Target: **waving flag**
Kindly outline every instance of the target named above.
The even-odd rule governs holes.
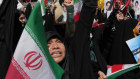
[[[126,65],[121,64],[119,65],[108,66],[107,75],[108,78],[106,79],[114,79],[119,76],[127,72],[137,68],[140,66],[140,64],[124,64]]]
[[[45,38],[45,34],[43,26],[43,22],[42,15],[44,14],[44,10],[40,3],[44,3],[40,1],[39,3],[38,1],[34,8],[32,12],[24,29],[18,44],[13,57],[8,71],[5,79],[61,79],[61,77],[64,71],[63,70],[53,59],[50,54],[48,50],[46,40]]]
[[[83,3],[82,0],[74,0],[74,19],[76,23],[79,19],[80,14]]]

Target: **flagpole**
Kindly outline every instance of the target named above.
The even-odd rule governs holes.
[[[130,16],[131,19],[132,17],[129,11],[127,11]]]

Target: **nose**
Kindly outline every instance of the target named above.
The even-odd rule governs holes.
[[[25,18],[23,20],[26,24],[26,18]]]
[[[53,43],[52,48],[54,50],[59,49],[59,47],[57,43]]]

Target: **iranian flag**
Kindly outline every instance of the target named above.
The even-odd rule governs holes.
[[[23,32],[19,41],[13,57],[10,65],[6,76],[5,79],[61,79],[63,72],[64,72],[62,68],[54,61],[49,52],[47,46],[44,29],[43,25],[43,21],[42,16],[44,14],[43,10],[44,11],[43,7],[40,4],[44,2],[39,1],[41,2],[37,2],[37,3],[34,8],[30,16]]]
[[[130,64],[120,65],[122,64],[118,65],[108,66],[107,75],[108,78],[106,79],[114,79],[119,76],[127,72],[137,68],[140,66],[140,62],[139,64]]]
[[[82,0],[74,0],[74,19],[76,23],[79,19],[80,14],[82,7],[83,4]]]

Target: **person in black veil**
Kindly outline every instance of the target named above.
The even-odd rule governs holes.
[[[138,21],[134,19],[130,18],[131,19],[124,20],[123,12],[117,9],[115,9],[111,14],[108,19],[106,23],[105,23],[103,35],[104,45],[103,52],[103,56],[104,56],[106,60],[108,65],[121,64],[135,64],[137,63],[136,60],[135,60],[133,55],[126,43],[126,41],[134,37],[133,32],[133,28],[137,25]],[[139,68],[134,70],[133,70],[126,73],[116,78],[117,79],[139,79],[140,77],[140,70]]]
[[[14,47],[13,45],[14,49],[13,52],[14,52],[20,37],[23,30],[26,22],[24,21],[25,17],[24,12],[22,12],[18,10],[16,10],[15,18],[15,22],[14,33],[14,41],[13,39]]]
[[[26,7],[25,14],[27,21],[31,13],[32,9],[32,7],[30,3],[28,3]]]
[[[92,25],[96,10],[97,6],[97,0],[85,0],[83,4],[82,10],[81,11],[79,20],[75,25],[76,27],[74,35],[72,40],[71,41],[70,46],[70,50],[69,48],[71,55],[72,53],[73,60],[69,60],[71,61],[70,67],[71,73],[70,79],[102,79],[106,78],[105,73],[106,75],[106,68],[107,66],[105,61],[100,52],[100,48],[99,50],[97,42],[98,39],[90,38],[90,34],[92,27]],[[97,38],[99,37],[94,37]]]
[[[53,31],[47,31],[46,34],[47,39],[50,35],[52,38],[56,38],[60,40],[58,43],[63,43],[65,47],[65,49],[69,51],[68,52],[66,51],[65,56],[63,60],[59,62],[55,61],[64,69],[64,74],[62,78],[63,79],[91,79],[106,78],[104,74],[105,72],[106,74],[106,65],[104,60],[99,52],[99,50],[98,48],[94,50],[92,49],[93,51],[97,51],[93,57],[96,57],[97,61],[97,62],[93,60],[91,62],[90,51],[93,52],[90,49],[90,44],[89,33],[92,27],[92,23],[94,16],[93,17],[91,16],[95,14],[94,13],[96,8],[95,6],[93,8],[92,6],[94,3],[94,1],[91,3],[93,3],[92,5],[90,4],[90,1],[86,4],[90,5],[90,7],[89,7],[85,5],[84,6],[81,16],[81,18],[79,22],[78,23],[82,22],[81,20],[86,21],[82,23],[84,24],[83,25],[79,24],[75,27],[74,23],[73,14],[74,10],[74,6],[72,5],[67,6],[67,19],[66,34],[64,42],[59,35]],[[54,54],[62,54],[62,52],[51,52],[50,50],[51,55],[52,53],[52,58]],[[73,1],[74,0],[70,1],[65,0],[64,3],[73,3]],[[54,43],[49,41],[52,39],[46,41],[48,41],[48,47],[50,47],[49,44]],[[85,17],[86,17],[85,12],[86,12],[90,15],[86,18],[82,18]],[[76,35],[79,35],[73,37],[74,33],[74,31]],[[82,36],[85,39],[80,39]],[[57,45],[56,48],[59,49],[59,48]],[[79,30],[75,30],[75,28],[77,29]],[[83,44],[79,46],[79,44]],[[86,29],[82,28],[85,27]],[[50,26],[49,30],[51,28]],[[94,45],[96,45],[95,42]],[[93,46],[94,48],[96,47],[94,46]],[[96,3],[94,4],[97,5]],[[78,31],[81,30],[80,32]],[[54,35],[52,34],[55,33]],[[100,74],[100,78],[99,76]],[[48,26],[47,27],[48,29]],[[79,37],[80,35],[80,38]],[[73,40],[70,40],[71,39]],[[80,52],[81,51],[83,52]],[[88,52],[90,53],[87,53]],[[79,64],[80,63],[82,64]],[[96,2],[96,0],[95,1]]]
[[[51,55],[56,62],[57,63],[64,69],[64,73],[62,77],[62,79],[70,79],[69,74],[70,74],[69,65],[69,59],[70,61],[68,50],[69,50],[68,47],[68,42],[65,40],[70,37],[69,36],[67,37],[62,37],[57,31],[54,24],[54,16],[53,12],[51,12],[49,7],[48,7],[46,12],[47,12],[45,16],[45,22],[46,20],[44,27],[45,27],[47,42],[48,48]],[[69,6],[66,8],[70,10],[66,10],[70,12],[67,13],[72,12],[74,11],[70,9],[71,7]],[[69,19],[69,15],[70,16],[68,13],[67,18],[68,19]],[[71,21],[67,20],[67,22],[69,22]]]
[[[69,79],[69,60],[68,49],[66,48],[68,48],[64,40],[57,32],[53,31],[49,31],[47,32],[46,33],[47,43],[49,51],[51,55],[56,62],[57,63],[64,69],[64,73],[62,77],[62,79]]]
[[[2,4],[0,6],[0,78],[3,79],[5,78],[8,68],[14,52],[13,51],[14,48],[12,47],[14,46],[13,43],[14,38],[13,36],[15,24],[15,17],[17,16],[15,16],[17,5],[18,2],[15,0],[14,1],[8,0],[2,0]]]

